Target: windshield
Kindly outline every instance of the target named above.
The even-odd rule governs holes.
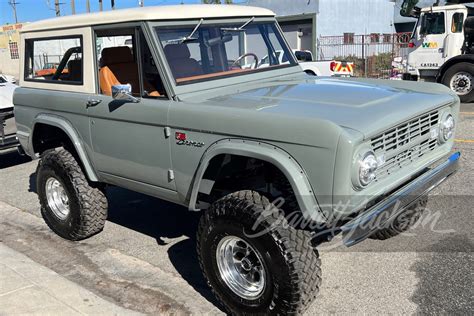
[[[157,33],[167,60],[176,82],[179,85],[218,79],[232,76],[243,75],[283,67],[288,67],[296,64],[277,27],[275,22],[250,22],[242,28],[242,23],[201,25],[192,36],[188,36],[195,30],[196,26],[156,28]]]
[[[425,13],[422,18],[422,22],[421,27],[420,34],[424,35],[435,34],[444,34],[445,32],[445,16],[443,12],[440,12],[436,13]]]

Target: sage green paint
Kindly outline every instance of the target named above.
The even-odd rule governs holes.
[[[208,163],[215,155],[224,153],[243,155],[269,161],[279,167],[288,178],[298,196],[298,201],[306,217],[319,221],[331,220],[335,215],[348,215],[368,196],[374,197],[392,190],[419,171],[437,161],[450,151],[453,144],[452,140],[395,174],[362,190],[354,189],[351,179],[355,157],[360,149],[367,145],[370,138],[410,119],[437,108],[451,112],[458,121],[459,99],[447,88],[437,84],[359,79],[314,78],[308,76],[297,66],[177,87],[171,78],[167,64],[150,26],[145,24],[145,33],[160,70],[166,72],[164,78],[170,100],[142,99],[140,103],[119,103],[97,93],[79,93],[18,87],[14,96],[16,115],[21,144],[32,157],[31,138],[36,123],[48,123],[45,117],[68,133],[79,151],[90,180],[121,186],[196,209],[196,195]],[[175,132],[186,132],[188,140],[205,144],[201,147],[178,145],[174,137]],[[348,201],[355,207],[347,209],[335,207],[339,200]],[[88,98],[100,99],[101,103],[94,107],[86,108]]]

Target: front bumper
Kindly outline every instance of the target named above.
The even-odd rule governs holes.
[[[459,159],[461,154],[458,152],[449,157],[449,159],[440,165],[425,172],[374,206],[365,211],[357,217],[341,227],[345,246],[352,246],[364,240],[377,230],[392,222],[395,218],[416,202],[420,198],[426,195],[458,170]]]

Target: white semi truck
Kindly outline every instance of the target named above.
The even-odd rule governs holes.
[[[466,4],[474,1],[461,0],[451,1],[441,7],[438,0],[433,6],[425,8],[417,8],[418,0],[404,0],[400,14],[404,16],[418,18],[409,47],[406,72],[403,77],[406,80],[419,80],[443,83],[456,92],[463,102],[474,102],[474,7],[470,7]]]

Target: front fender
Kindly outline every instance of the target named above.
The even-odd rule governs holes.
[[[50,114],[40,114],[35,117],[33,124],[33,131],[31,137],[29,137],[29,147],[32,152],[33,148],[33,137],[36,125],[40,123],[53,126],[59,128],[64,131],[71,141],[74,146],[79,157],[84,167],[86,175],[90,181],[94,182],[98,182],[99,180],[91,162],[86,152],[84,144],[80,137],[78,133],[70,122],[64,118],[56,115]]]
[[[312,220],[319,223],[324,223],[327,221],[320,208],[312,188],[305,172],[295,159],[285,151],[278,147],[267,143],[238,139],[225,139],[217,142],[210,146],[203,156],[200,163],[194,179],[192,189],[189,206],[189,210],[198,211],[196,208],[197,199],[201,184],[205,173],[212,158],[222,154],[238,155],[262,160],[272,164],[280,170],[288,179],[294,191],[297,201],[305,219]]]

